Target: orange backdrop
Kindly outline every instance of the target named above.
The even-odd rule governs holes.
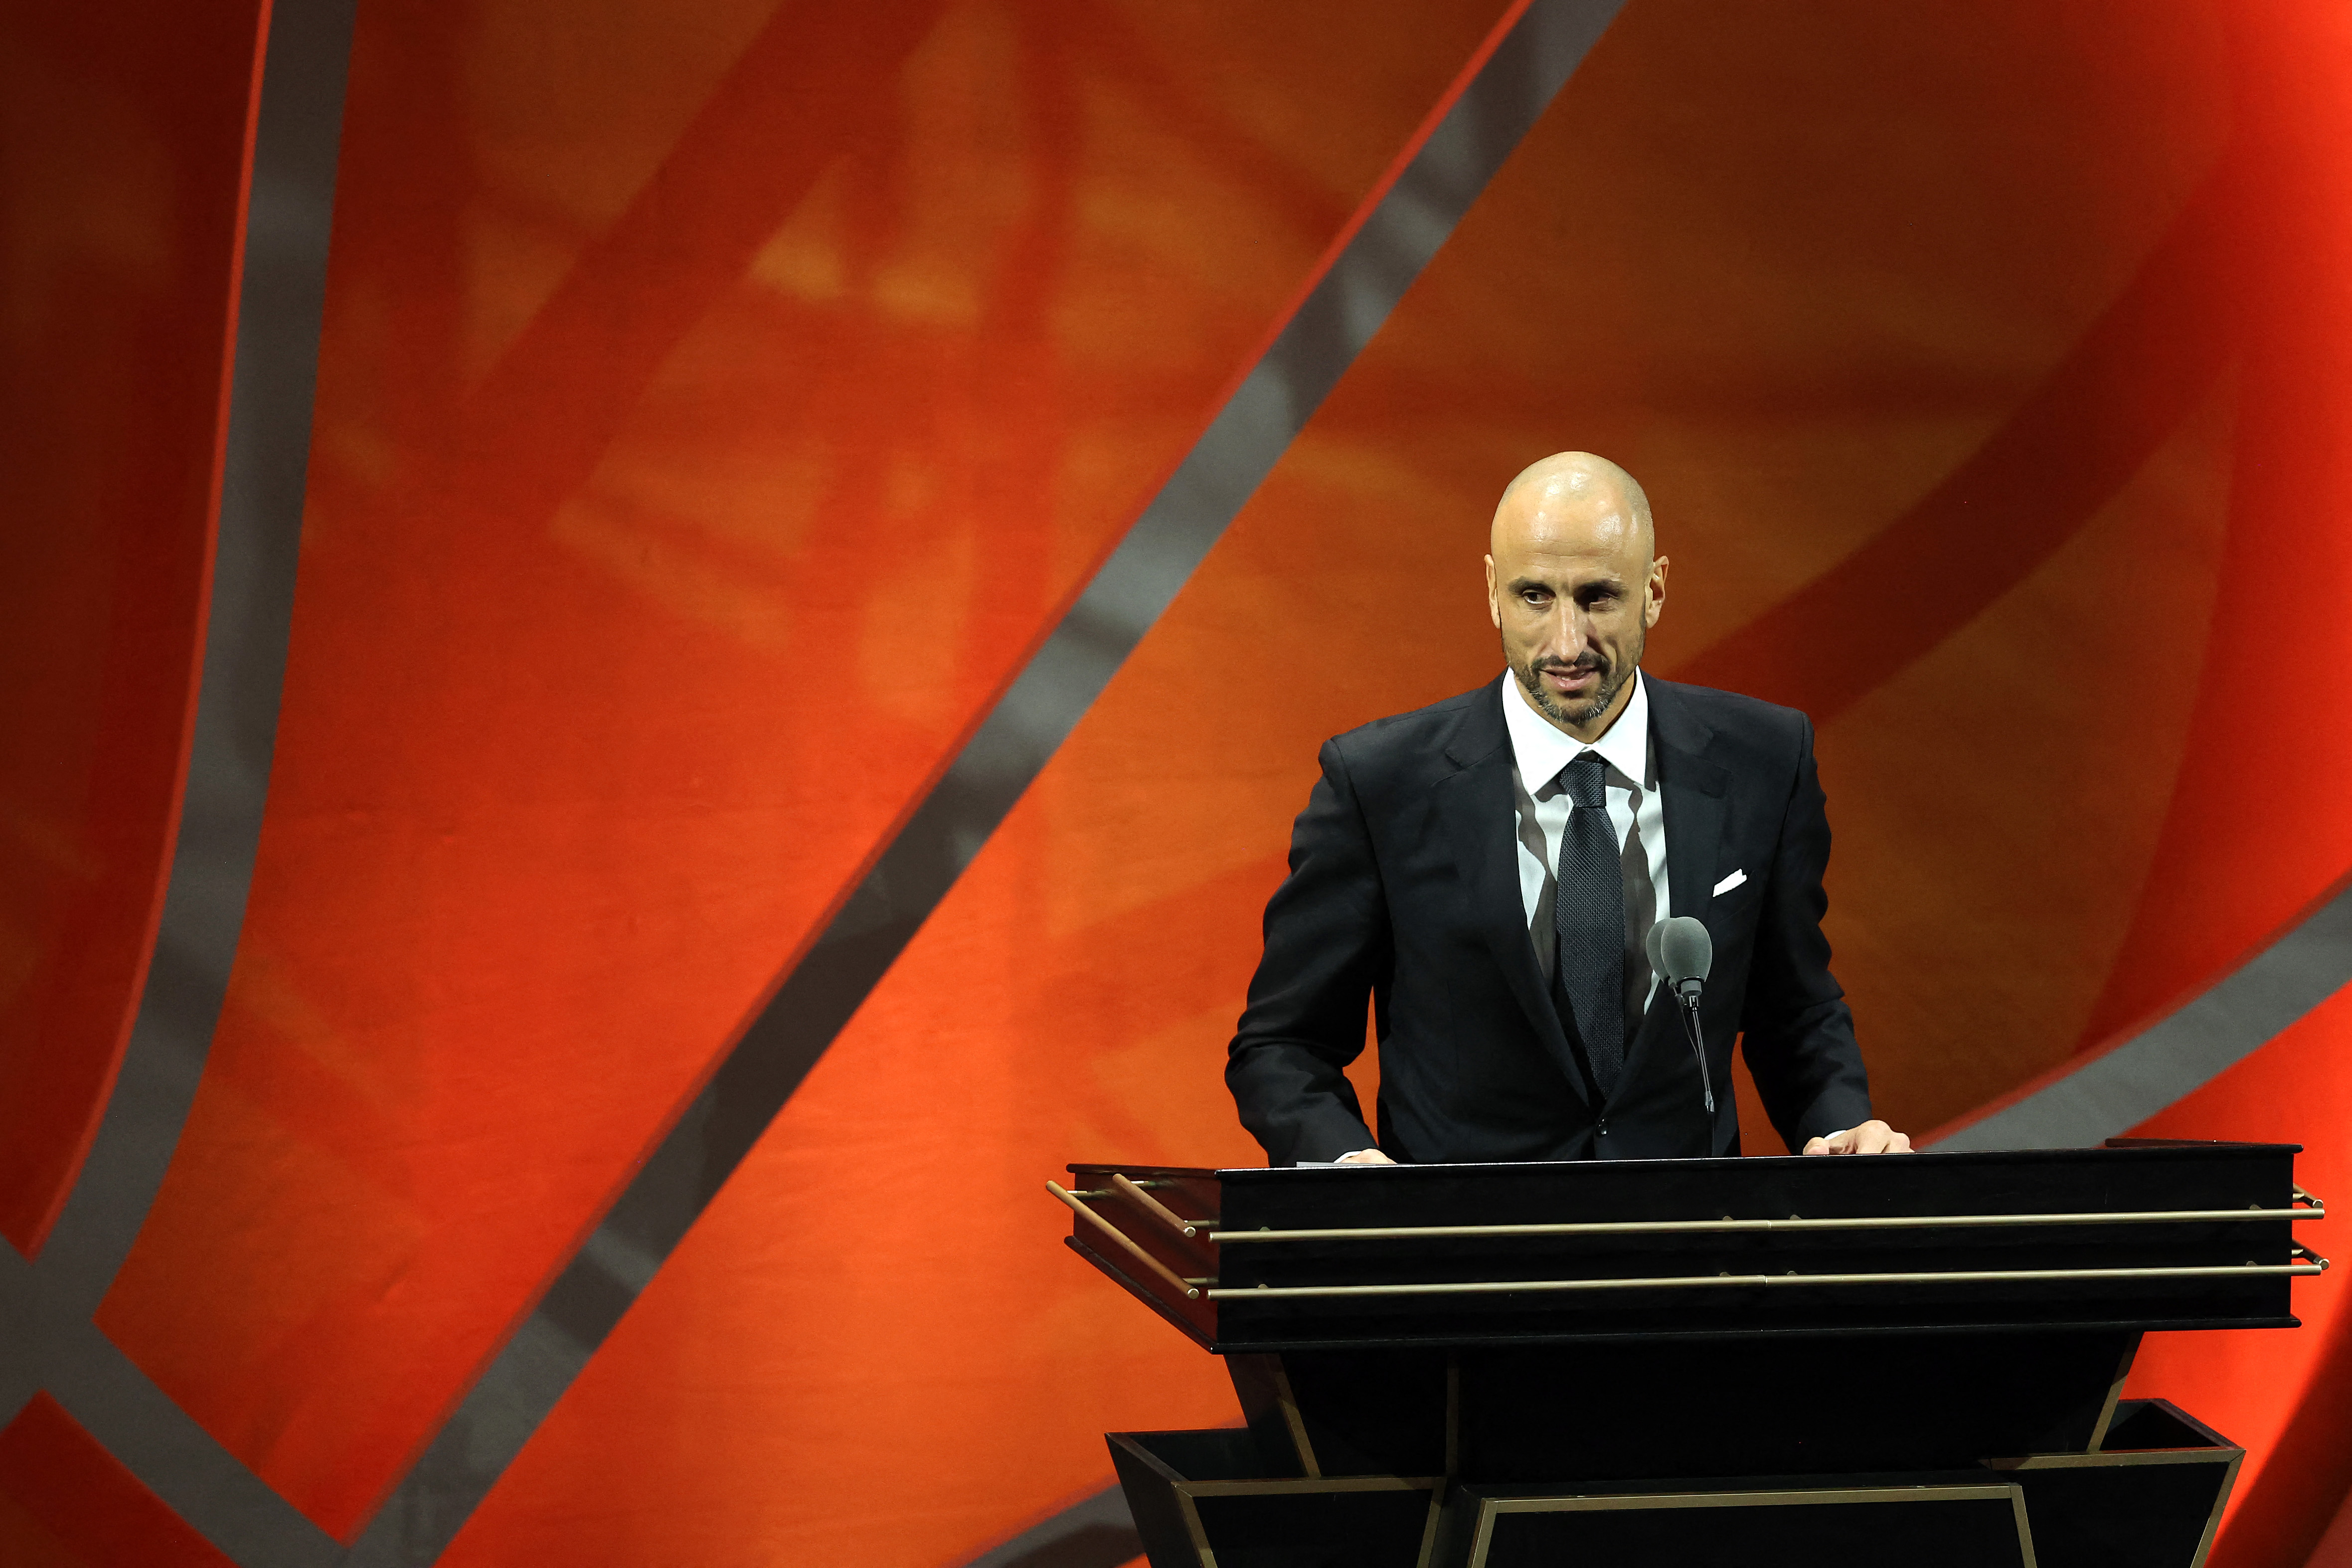
[[[62,1202],[111,1079],[159,911],[218,491],[234,276],[241,232],[259,7],[249,1],[195,7],[13,7],[0,30],[0,463],[6,523],[0,527],[0,1234],[22,1252],[38,1246]]]
[[[1484,520],[1503,479],[1535,455],[1581,445],[1622,460],[1649,485],[1674,564],[1661,672],[1756,691],[1812,710],[1837,833],[1831,931],[1884,1113],[1922,1132],[2147,1021],[2287,926],[2352,867],[2352,31],[2338,6],[2303,0],[1633,0],[1155,629],[451,1548],[455,1564],[825,1562],[947,1568],[1106,1483],[1103,1430],[1233,1418],[1219,1367],[1062,1253],[1040,1182],[1071,1158],[1249,1163],[1219,1079],[1223,1048],[1318,741],[1488,678],[1497,659],[1477,601]],[[883,838],[925,788],[1169,468],[1338,227],[1503,10],[1498,0],[362,0],[352,60],[292,654],[251,908],[195,1111],[100,1324],[223,1443],[331,1532],[349,1535],[399,1475]],[[12,40],[7,69],[89,83],[74,101],[115,104],[115,161],[68,168],[65,143],[10,142],[11,483],[40,527],[8,531],[0,1230],[36,1247],[94,1111],[129,1006],[152,905],[196,619],[254,16]],[[2297,1334],[2175,1336],[2150,1346],[2139,1391],[2173,1397],[2252,1447],[2222,1560],[2305,1561],[2352,1464],[2352,1321],[2314,1283]],[[2159,1120],[2163,1131],[2311,1144],[2307,1184],[2330,1194],[2352,1147],[2343,998]],[[112,1562],[24,1500],[62,1474],[122,1489],[46,1404],[0,1436],[0,1539]],[[61,233],[116,258],[114,272],[35,265]],[[155,62],[201,58],[204,103]]]

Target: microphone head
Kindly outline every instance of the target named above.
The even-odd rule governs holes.
[[[1712,963],[1712,938],[1703,922],[1693,917],[1676,916],[1654,924],[1645,943],[1654,971],[1662,972],[1673,984],[1706,979]]]

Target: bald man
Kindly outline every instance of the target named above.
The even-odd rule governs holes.
[[[1639,670],[1647,635],[1664,609],[1669,562],[1657,553],[1648,500],[1630,474],[1596,455],[1570,451],[1542,459],[1512,479],[1496,510],[1486,563],[1487,601],[1507,669],[1477,690],[1336,737],[1321,748],[1321,776],[1294,829],[1287,877],[1266,909],[1264,953],[1228,1057],[1227,1079],[1245,1123],[1275,1163],[1507,1161],[1723,1155],[1740,1152],[1729,1058],[1738,1038],[1774,1125],[1790,1148],[1812,1155],[1901,1152],[1908,1140],[1872,1116],[1864,1070],[1821,927],[1830,836],[1804,715],[1728,692],[1659,681]],[[1700,1013],[1706,1071],[1644,948],[1651,927],[1673,915],[1701,920],[1714,943]],[[1364,1048],[1368,1005],[1379,1043],[1381,1080],[1375,1136],[1342,1069]]]

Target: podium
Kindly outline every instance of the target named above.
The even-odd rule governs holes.
[[[2165,1330],[2291,1328],[2290,1279],[2327,1267],[2291,1228],[2326,1212],[2294,1183],[2294,1146],[2117,1140],[2097,1149],[1887,1156],[1222,1170],[1077,1163],[1048,1189],[1073,1211],[1068,1246],[1229,1367],[1242,1423],[1226,1430],[1109,1433],[1110,1452],[1153,1568],[1506,1568],[1677,1563],[1720,1550],[1749,1564],[1850,1560],[2024,1568],[2196,1568],[2209,1550],[2243,1451],[2165,1401],[2119,1397],[2142,1334]]]

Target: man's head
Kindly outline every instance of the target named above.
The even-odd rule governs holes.
[[[1506,660],[1536,708],[1563,731],[1589,742],[1605,731],[1629,699],[1632,677],[1663,607],[1668,562],[1657,554],[1647,498],[1630,474],[1604,458],[1584,452],[1564,452],[1541,459],[1511,480],[1495,511],[1486,564],[1490,613],[1500,634]]]

